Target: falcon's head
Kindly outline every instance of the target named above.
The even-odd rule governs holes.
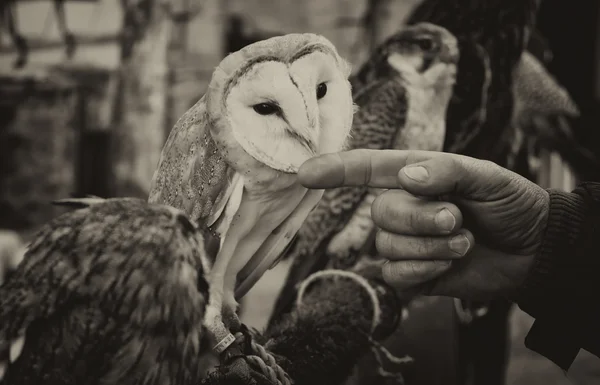
[[[356,81],[363,84],[368,84],[379,78],[387,76],[401,76],[408,87],[447,89],[455,84],[459,54],[458,42],[454,35],[444,28],[430,23],[419,23],[406,27],[383,42],[357,75]],[[361,88],[359,83],[357,88]]]
[[[429,23],[419,23],[408,27],[391,37],[383,44],[384,54],[388,65],[399,73],[410,83],[418,82],[419,86],[446,87],[450,84],[454,84],[456,76],[459,52],[457,39],[449,31],[442,27]]]

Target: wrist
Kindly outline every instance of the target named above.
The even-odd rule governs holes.
[[[552,309],[551,302],[564,293],[562,289],[563,284],[560,279],[561,272],[568,264],[568,257],[580,234],[580,230],[583,224],[586,213],[586,206],[582,197],[578,194],[549,189],[549,205],[546,224],[542,234],[541,246],[537,252],[524,282],[518,290],[514,299],[522,309],[533,317],[537,317],[547,309]]]

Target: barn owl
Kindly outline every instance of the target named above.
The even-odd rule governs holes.
[[[55,218],[42,227],[29,246],[22,260],[0,288],[0,383],[25,385],[54,384],[76,385],[81,384],[152,384],[179,385],[200,383],[204,375],[198,356],[210,349],[209,339],[203,325],[204,314],[208,296],[208,283],[204,277],[209,271],[209,261],[205,254],[202,234],[181,211],[168,206],[152,205],[140,199],[120,198],[116,199],[86,199],[60,203],[78,208]]]
[[[224,58],[214,72],[206,94],[177,122],[169,135],[153,178],[149,201],[173,206],[182,210],[201,226],[207,226],[220,241],[210,276],[210,297],[205,323],[217,340],[214,351],[221,353],[235,341],[230,331],[241,327],[237,314],[237,298],[242,297],[280,255],[323,194],[323,190],[308,190],[297,182],[297,171],[303,162],[317,155],[339,151],[343,148],[350,130],[354,111],[349,80],[350,66],[339,55],[333,44],[322,36],[305,33],[280,36],[254,43]]]
[[[453,91],[459,54],[456,38],[445,29],[428,23],[421,23],[403,29],[381,44],[351,80],[354,87],[354,99],[359,108],[354,117],[348,148],[391,149],[405,149],[441,151],[444,143],[446,110]],[[272,322],[290,310],[295,296],[295,286],[314,272],[329,265],[335,268],[350,268],[360,255],[373,253],[370,249],[374,225],[371,219],[371,203],[381,191],[363,186],[328,189],[320,202],[303,224],[292,247],[284,257],[292,257],[294,261],[286,282],[276,304]]]

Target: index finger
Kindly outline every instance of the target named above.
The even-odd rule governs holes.
[[[307,188],[332,188],[346,186],[358,186],[363,185],[376,188],[401,188],[398,177],[399,171],[406,165],[429,159],[437,153],[425,151],[389,150],[357,149],[343,152],[322,155],[308,160],[299,168],[298,177],[300,183]]]

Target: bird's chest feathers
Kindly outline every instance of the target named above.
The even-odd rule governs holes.
[[[406,123],[404,128],[400,130],[395,142],[394,149],[401,149],[424,150],[433,151],[442,151],[445,137],[446,127],[446,119],[447,101],[444,95],[436,93],[436,89],[432,88],[413,88],[407,87],[408,95],[408,106]]]
[[[242,200],[254,202],[262,207],[267,211],[274,211],[278,210],[282,207],[289,206],[300,200],[307,190],[304,186],[300,185],[295,174],[283,174],[269,181],[261,181],[258,183],[249,183],[246,179],[245,182],[243,196]]]
[[[235,215],[235,225],[241,229],[239,234],[226,233],[224,241],[226,242],[241,236],[240,241],[249,240],[241,252],[236,252],[236,257],[229,264],[227,271],[237,273],[249,260],[260,245],[280,224],[284,222],[299,205],[309,189],[296,183],[288,187],[277,191],[266,192],[266,191],[244,189],[241,201]],[[255,239],[257,243],[249,241]]]
[[[250,197],[255,197],[258,199],[268,199],[268,197],[274,194],[279,194],[284,192],[301,186],[297,180],[297,174],[293,173],[285,173],[271,168],[263,164],[256,163],[252,170],[240,170],[240,172],[244,177],[244,182],[245,190]]]

